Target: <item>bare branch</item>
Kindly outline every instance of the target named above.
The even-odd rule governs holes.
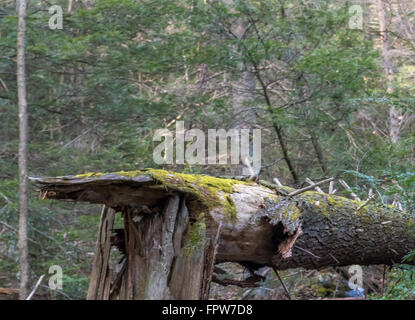
[[[24,300],[31,300],[31,299],[37,290],[41,283],[41,282],[43,279],[45,275],[42,275],[37,282],[34,288],[27,298]]]
[[[313,189],[325,183],[327,183],[334,180],[336,178],[332,177],[327,179],[326,179],[319,182],[298,190],[292,192],[287,196],[292,197],[298,195],[302,193]]]
[[[331,181],[329,185],[329,194],[336,194],[334,193],[338,190],[334,189],[334,181]]]
[[[358,201],[361,201],[361,199],[354,193],[350,187],[344,180],[340,179],[339,180],[340,184],[347,190],[348,190],[353,198]]]
[[[273,269],[278,278],[282,285],[284,289],[286,295],[289,300],[291,300],[291,297],[289,292],[282,279],[279,274],[277,269],[274,266]]]
[[[279,180],[279,179],[275,177],[274,179],[273,177],[273,181],[278,185],[276,186],[282,187],[283,186]]]
[[[311,179],[307,178],[304,180],[311,185],[314,185],[315,184]],[[326,193],[321,189],[322,188],[316,187],[315,188],[316,191],[322,193]]]

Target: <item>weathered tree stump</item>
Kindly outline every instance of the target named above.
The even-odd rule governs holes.
[[[111,245],[119,239],[113,237],[111,243],[112,226],[114,219],[114,210],[105,206],[102,213],[87,299],[94,300],[103,300],[120,298],[129,300],[142,299],[200,299],[207,296],[207,288],[212,272],[208,270],[213,266],[217,237],[209,241],[203,219],[203,215],[189,226],[189,215],[184,196],[173,195],[164,200],[158,212],[159,207],[152,208],[156,210],[142,215],[139,210],[126,207],[121,210],[125,225],[123,232],[116,235],[124,237],[122,243],[125,257],[122,261],[122,266],[111,286],[111,271],[108,264]],[[209,267],[205,266],[210,261]]]

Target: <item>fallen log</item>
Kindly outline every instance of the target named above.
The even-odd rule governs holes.
[[[19,289],[17,288],[0,288],[0,294],[9,295],[18,295],[19,293]]]
[[[190,175],[152,169],[140,171],[107,173],[89,173],[80,175],[52,178],[32,178],[39,186],[40,198],[45,199],[62,199],[100,203],[122,214],[125,224],[123,232],[116,232],[121,239],[115,241],[126,255],[127,263],[122,279],[115,294],[101,288],[110,288],[109,270],[96,270],[108,265],[100,257],[94,267],[88,295],[93,299],[107,299],[110,295],[125,299],[198,299],[207,297],[214,263],[227,262],[238,262],[256,268],[267,266],[280,270],[300,267],[308,269],[316,269],[333,266],[385,264],[390,265],[401,262],[403,256],[415,248],[415,219],[405,212],[394,207],[348,199],[343,197],[311,191],[299,192],[292,188],[231,179],[224,179],[201,175]],[[107,252],[113,237],[109,232],[111,226],[105,225],[105,230],[99,230],[99,239],[105,239],[105,243],[96,243]]]
[[[1,295],[9,296],[8,297],[8,299],[15,300],[17,300],[19,295],[20,289],[18,288],[0,288],[0,300],[3,300],[1,299]],[[34,293],[31,298],[36,297],[37,300],[43,300],[48,298],[49,294],[46,292],[34,292]]]

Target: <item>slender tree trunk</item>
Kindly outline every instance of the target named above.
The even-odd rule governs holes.
[[[323,150],[319,141],[319,139],[317,135],[313,129],[312,129],[308,132],[310,132],[310,138],[312,143],[318,160],[322,170],[325,175],[327,172],[327,166],[323,151]]]
[[[252,129],[256,123],[256,112],[253,106],[255,98],[255,91],[256,79],[254,73],[250,70],[250,66],[246,63],[240,62],[238,65],[239,72],[236,78],[232,82],[232,101],[234,116],[234,127],[240,132],[241,129]],[[232,32],[239,40],[243,37],[247,27],[247,22],[240,18],[231,26]],[[238,175],[242,174],[243,165],[239,165],[234,174]]]
[[[18,94],[19,116],[19,203],[19,247],[20,269],[20,291],[19,295],[20,299],[25,299],[28,294],[29,273],[28,250],[27,225],[28,207],[28,193],[27,154],[28,128],[28,120],[26,94],[25,73],[25,33],[26,25],[25,21],[26,15],[26,0],[19,0],[18,17],[17,52],[17,78]]]
[[[233,82],[232,95],[233,106],[235,118],[236,125],[234,126],[238,129],[251,129],[256,122],[256,115],[255,110],[253,107],[254,98],[255,82],[255,76],[245,65],[241,63],[239,67],[240,73],[238,76],[238,79]]]
[[[298,175],[290,158],[288,154],[288,150],[283,134],[283,130],[281,126],[273,118],[272,123],[277,135],[278,140],[283,154],[283,157],[288,167],[293,179],[294,183],[298,184],[299,180]],[[263,93],[264,98],[267,106],[267,110],[273,117],[274,113],[270,97],[266,86],[259,72],[257,64],[252,56],[250,56],[252,62],[255,70],[255,75],[261,86]]]
[[[382,55],[384,67],[384,71],[386,79],[386,90],[387,94],[391,94],[393,90],[392,86],[393,74],[392,66],[392,62],[390,54],[390,42],[387,27],[387,12],[384,0],[377,0],[378,9],[379,29],[381,39],[382,47]],[[389,110],[389,129],[391,140],[394,144],[399,140],[401,128],[401,119],[402,115],[399,109],[392,105]]]
[[[238,129],[251,128],[256,121],[256,114],[253,108],[255,84],[256,81],[255,76],[247,64],[240,62],[238,65],[239,72],[236,79],[232,82],[232,101],[235,118],[235,127]],[[232,32],[238,39],[242,39],[246,30],[247,23],[241,19],[239,19],[232,25]]]
[[[72,11],[73,4],[73,0],[68,0],[67,14],[68,13],[69,15]]]

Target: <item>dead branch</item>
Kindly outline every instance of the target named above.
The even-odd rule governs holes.
[[[296,190],[288,194],[289,197],[293,197],[300,194],[313,189],[325,183],[327,183],[334,180],[336,178],[332,177],[327,179],[326,179],[319,182],[303,188],[301,189]]]

